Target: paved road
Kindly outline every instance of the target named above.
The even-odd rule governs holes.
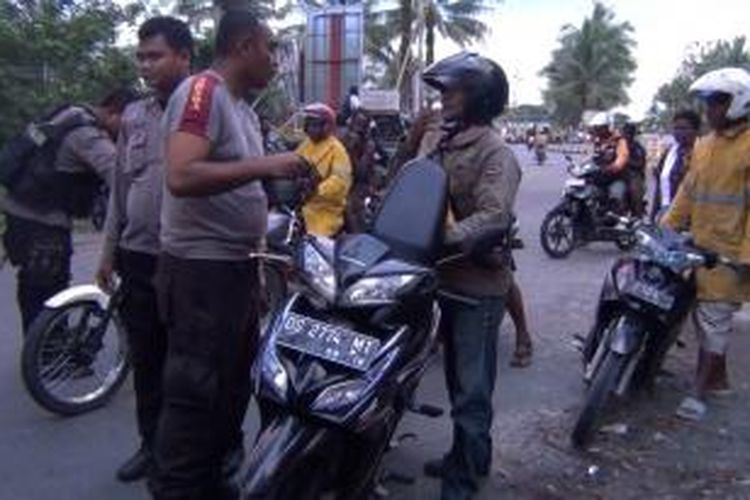
[[[525,494],[509,485],[500,473],[505,462],[523,461],[524,450],[512,444],[532,416],[544,412],[552,414],[575,405],[580,394],[578,358],[570,346],[570,334],[584,331],[591,320],[601,278],[617,252],[611,245],[593,245],[577,252],[565,261],[552,261],[543,254],[538,242],[538,228],[545,211],[555,203],[565,176],[561,155],[553,153],[546,167],[535,167],[525,149],[517,151],[524,166],[524,178],[517,206],[526,248],[517,254],[519,281],[525,294],[536,349],[533,367],[524,370],[510,369],[508,364],[512,350],[512,328],[508,321],[503,325],[500,358],[500,369],[495,400],[496,469],[479,498],[527,498]],[[14,280],[7,267],[0,274],[0,391],[3,403],[0,413],[0,500],[144,500],[148,497],[143,484],[123,485],[114,480],[114,470],[134,448],[136,436],[133,413],[133,395],[129,382],[106,408],[90,414],[69,419],[55,417],[38,408],[25,393],[19,377],[18,355],[20,343],[19,321],[14,302]],[[419,477],[414,485],[389,485],[395,499],[437,498],[438,483],[420,476],[422,461],[440,455],[449,445],[451,433],[448,416],[433,420],[410,415],[403,423],[403,432],[413,432],[418,436],[392,452],[386,460],[390,467]],[[84,234],[77,239],[74,272],[76,282],[86,282],[91,278],[98,248],[98,237]],[[425,377],[419,393],[425,402],[447,406],[440,364],[435,364]],[[251,408],[245,424],[249,436],[256,430],[256,412]]]

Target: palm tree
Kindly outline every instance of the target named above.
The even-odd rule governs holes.
[[[596,3],[591,17],[585,19],[580,28],[568,25],[562,28],[559,47],[552,53],[552,60],[540,73],[548,78],[548,86],[544,94],[545,100],[552,109],[556,118],[567,124],[575,124],[579,122],[583,112],[588,109],[606,109],[629,102],[626,88],[632,83],[636,64],[632,52],[635,42],[632,37],[633,29],[628,22],[614,23],[614,13],[600,3]]]
[[[482,41],[489,31],[489,27],[485,23],[478,19],[480,15],[486,13],[489,9],[487,0],[427,0],[423,2],[424,13],[426,60],[428,65],[434,62],[435,37],[437,33],[463,47],[473,42]]]

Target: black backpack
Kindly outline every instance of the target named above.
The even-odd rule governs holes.
[[[88,216],[93,205],[94,196],[101,183],[97,175],[92,172],[59,172],[55,167],[58,150],[69,133],[82,126],[96,126],[96,119],[90,112],[80,113],[71,113],[61,120],[53,120],[72,106],[63,105],[28,125],[25,130],[8,140],[0,152],[0,182],[15,199],[36,209],[45,212],[60,210],[74,217],[83,217]]]

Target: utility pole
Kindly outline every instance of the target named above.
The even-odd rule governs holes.
[[[422,106],[423,95],[422,76],[424,72],[424,43],[425,21],[425,7],[424,0],[413,0],[417,11],[417,38],[417,70],[414,76],[414,94],[413,111],[415,115],[419,112]]]

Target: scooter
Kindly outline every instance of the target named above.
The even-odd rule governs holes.
[[[696,268],[720,265],[736,267],[730,260],[696,247],[687,236],[662,227],[642,226],[635,231],[637,251],[635,256],[618,259],[607,274],[601,291],[595,322],[587,337],[582,342],[584,380],[588,387],[584,402],[571,435],[572,443],[578,447],[584,446],[590,439],[611,395],[623,396],[631,390],[651,387],[667,353],[678,337],[681,327],[694,302],[696,293],[694,272]]]
[[[441,409],[415,402],[414,391],[434,354],[441,317],[436,271],[440,261],[447,204],[447,177],[441,166],[424,158],[403,169],[384,198],[369,233],[340,236],[336,241],[300,234],[292,260],[299,286],[272,314],[252,374],[262,414],[263,427],[248,457],[248,471],[244,480],[243,499],[315,499],[330,491],[339,499],[368,499],[380,478],[381,462],[401,418],[409,411],[431,417],[440,416]],[[507,238],[508,231],[494,228],[477,240],[475,248],[494,248]]]

